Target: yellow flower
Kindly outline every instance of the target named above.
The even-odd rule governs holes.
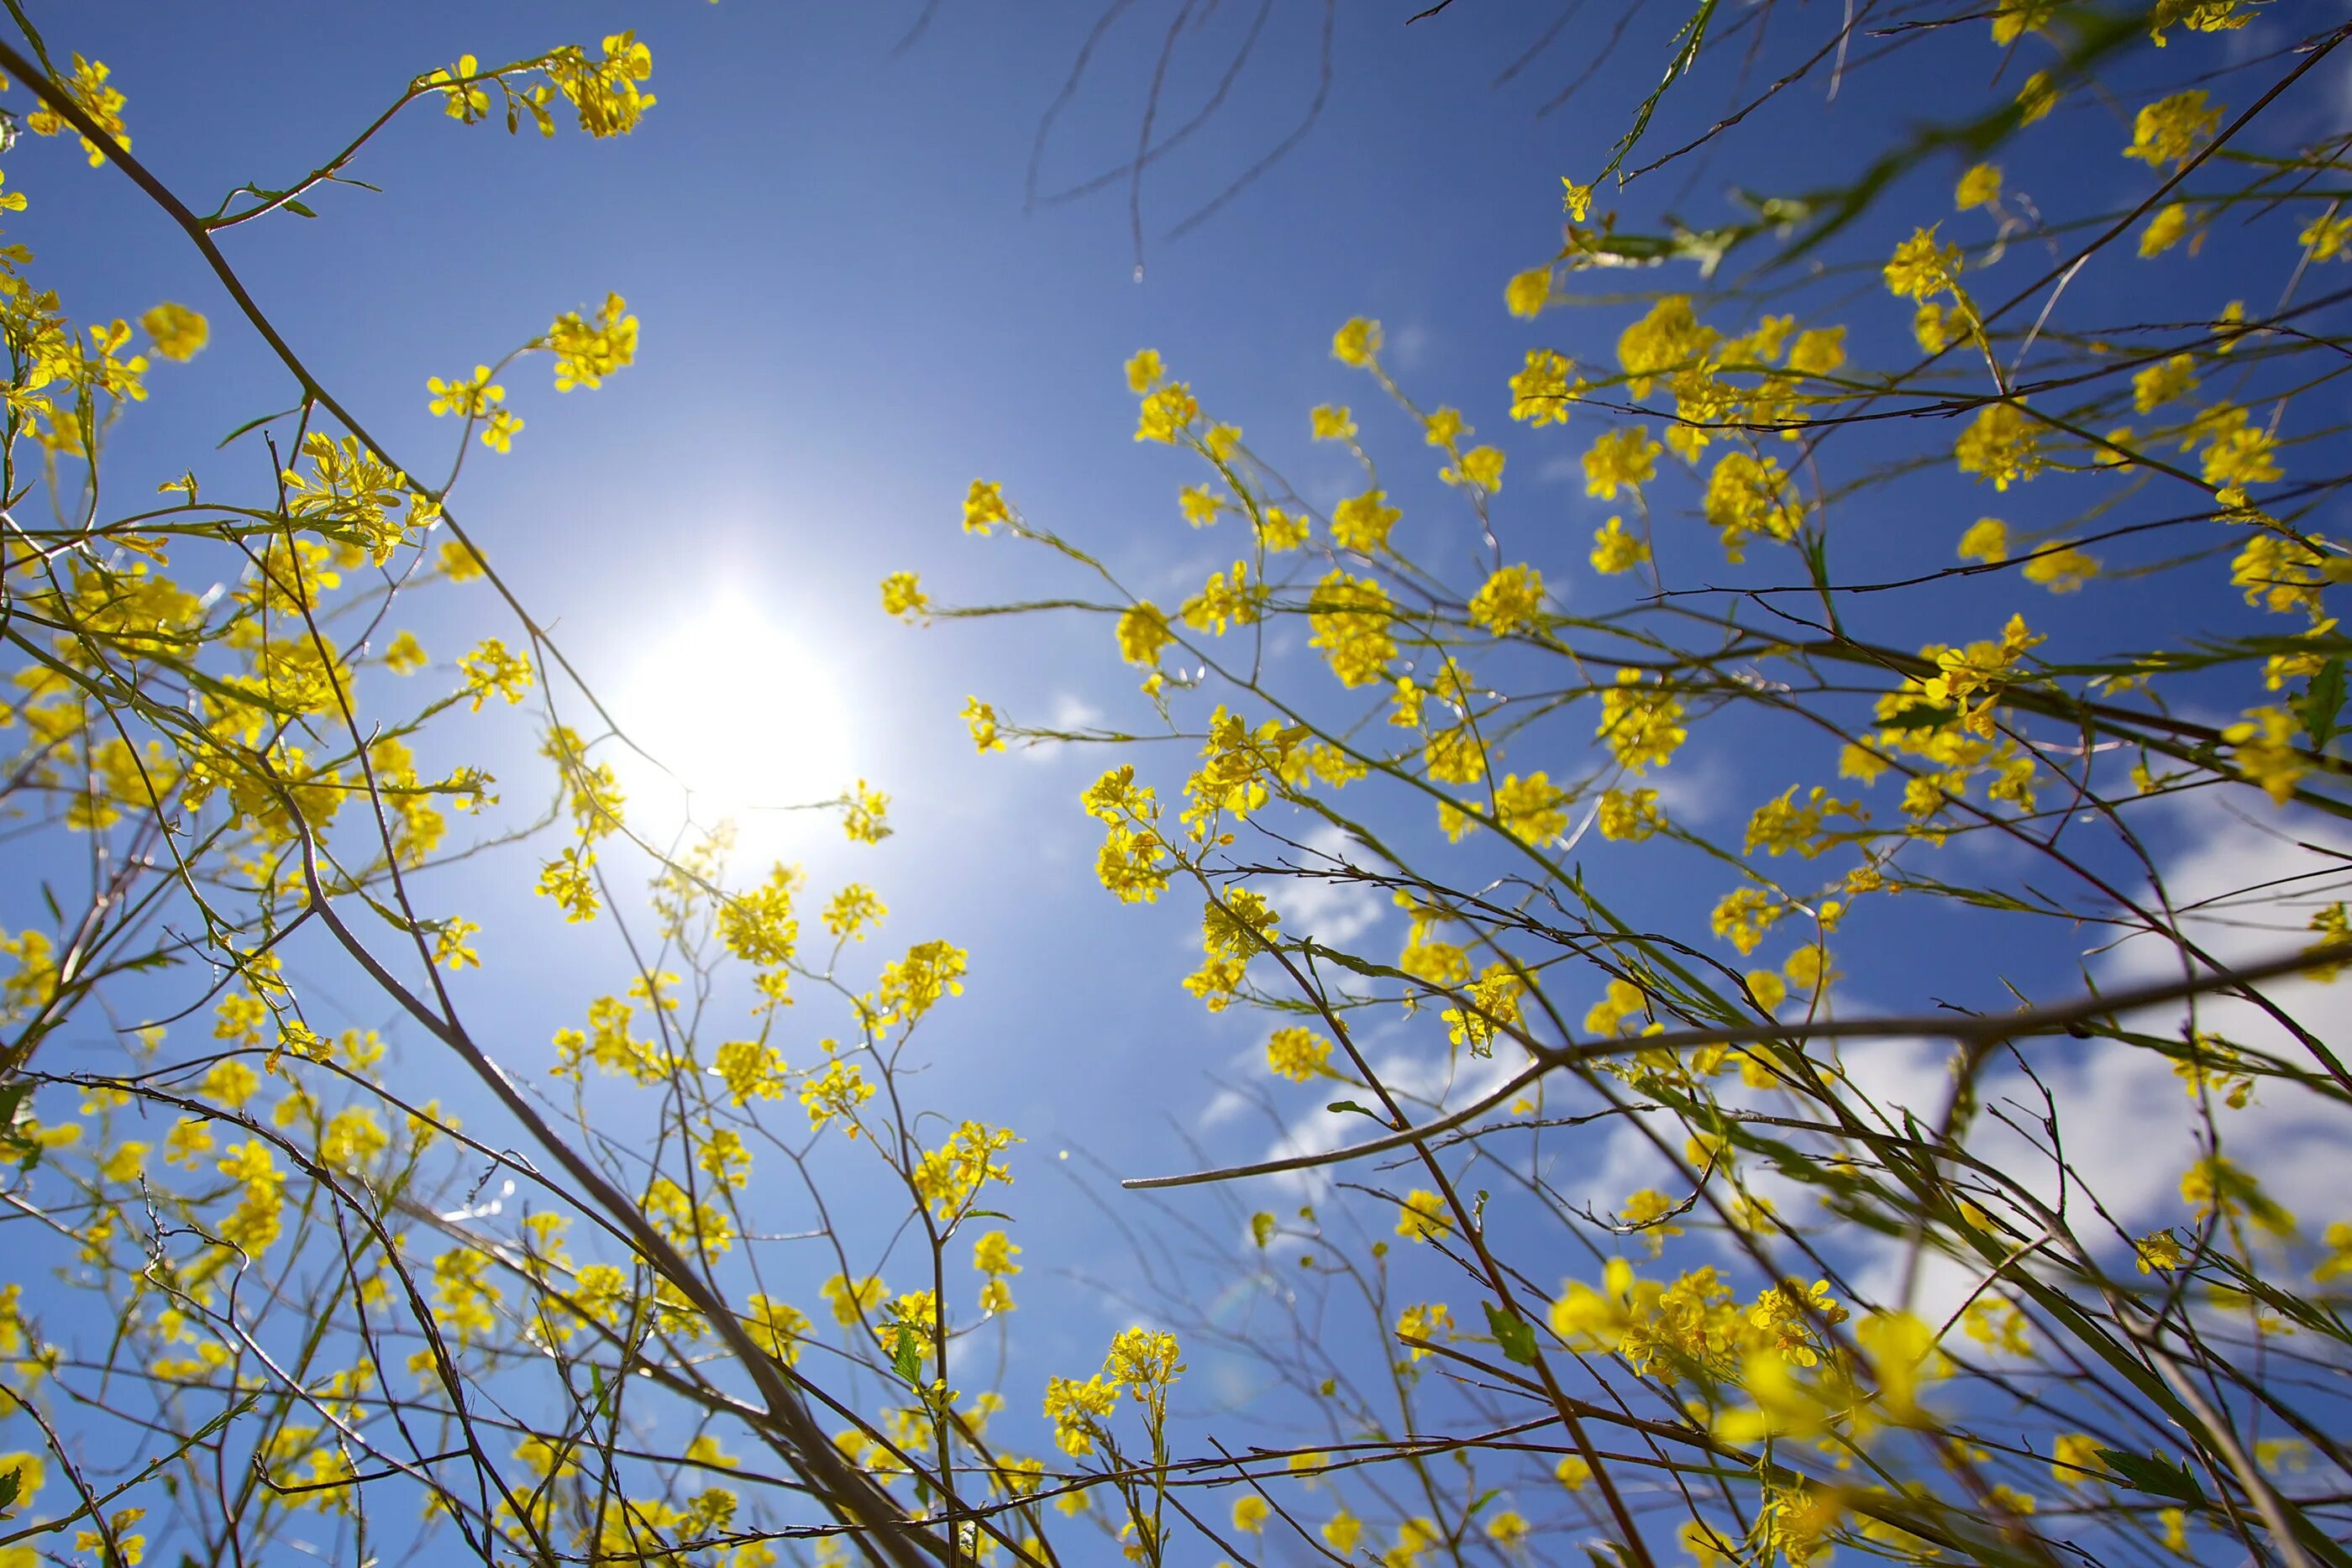
[[[560,316],[551,326],[545,343],[557,358],[553,382],[557,391],[563,392],[578,387],[599,388],[604,378],[633,363],[638,341],[637,318],[627,314],[625,299],[615,293],[610,293],[593,321],[574,311]]]
[[[1258,528],[1258,539],[1268,551],[1280,553],[1298,549],[1306,543],[1310,536],[1310,522],[1304,514],[1295,514],[1275,507],[1265,507]]]
[[[1727,561],[1737,563],[1743,559],[1745,541],[1759,535],[1783,541],[1795,538],[1802,521],[1802,506],[1790,479],[1775,460],[1736,449],[1720,458],[1712,471],[1701,503],[1708,522],[1719,529]]]
[[[1537,317],[1550,296],[1551,270],[1548,266],[1521,272],[1510,279],[1506,289],[1506,307],[1512,316],[1530,319]]]
[[[1441,1302],[1419,1304],[1405,1308],[1399,1316],[1395,1331],[1400,1339],[1427,1342],[1436,1340],[1442,1332],[1451,1331],[1454,1326],[1449,1306]],[[1408,1360],[1418,1361],[1432,1354],[1425,1344],[1408,1344]]]
[[[1992,40],[1998,46],[2007,47],[2027,31],[2040,31],[2057,11],[2057,0],[1998,0],[1991,25]]]
[[[2274,459],[2275,440],[2267,431],[2249,425],[2242,409],[2231,408],[2226,420],[2218,421],[2202,457],[2202,476],[2206,483],[2224,491],[2277,480],[2284,475]],[[2223,497],[2224,506],[2231,504]]]
[[[1525,368],[1512,377],[1509,384],[1513,398],[1510,413],[1511,419],[1538,426],[1565,422],[1579,387],[1571,384],[1572,361],[1553,350],[1538,349],[1527,351]]]
[[[1480,445],[1462,454],[1457,464],[1441,469],[1440,477],[1446,485],[1467,486],[1490,493],[1499,490],[1501,477],[1506,463],[1506,454],[1492,445]]]
[[[1663,447],[1649,439],[1645,428],[1636,426],[1601,435],[1582,456],[1589,495],[1613,500],[1621,485],[1636,489],[1654,477],[1656,457]]]
[[[1318,405],[1310,413],[1312,437],[1317,440],[1350,440],[1358,434],[1358,427],[1349,408],[1343,405]]]
[[[396,674],[410,674],[423,669],[429,661],[427,653],[414,633],[404,631],[395,635],[383,654],[383,664]]]
[[[1396,644],[1390,630],[1394,605],[1375,580],[1353,577],[1335,569],[1319,581],[1309,602],[1310,646],[1322,651],[1341,685],[1352,688],[1381,679],[1386,664],[1396,655]]]
[[[796,1363],[811,1325],[810,1319],[789,1303],[755,1293],[748,1298],[748,1310],[743,1318],[745,1330],[754,1344],[769,1356],[788,1366]]]
[[[554,860],[543,865],[536,892],[555,901],[570,924],[593,920],[599,907],[599,894],[590,872],[597,861],[593,850],[568,847]]]
[[[1544,592],[1541,576],[1536,568],[1523,563],[1498,569],[1468,603],[1470,621],[1499,637],[1536,626],[1540,617]]]
[[[1004,749],[1004,743],[998,732],[998,722],[992,705],[983,702],[975,696],[969,696],[961,715],[966,721],[977,750],[982,754]]]
[[[2073,547],[2070,541],[2059,541],[2055,546],[2045,546],[2025,562],[2021,571],[2025,580],[2060,594],[2074,592],[2102,570],[2098,559]]]
[[[1383,334],[1380,322],[1361,318],[1354,318],[1346,322],[1334,336],[1332,352],[1334,358],[1349,366],[1362,368],[1371,365],[1383,342]]]
[[[1956,443],[1955,456],[1960,472],[1993,481],[1996,490],[2005,490],[2011,482],[2032,479],[2043,466],[2039,449],[2042,428],[2024,410],[2011,402],[1988,403]]]
[[[883,1280],[870,1275],[854,1285],[845,1275],[835,1274],[820,1284],[819,1293],[827,1303],[837,1324],[845,1328],[854,1328],[879,1307],[887,1292]]]
[[[1343,1558],[1351,1556],[1363,1531],[1361,1521],[1343,1507],[1321,1527],[1320,1533],[1332,1549]]]
[[[971,482],[964,503],[963,528],[965,532],[987,536],[993,522],[1012,522],[1012,511],[1003,500],[999,484],[975,478]]]
[[[2261,786],[2277,805],[2284,806],[2292,797],[2297,783],[2307,768],[2304,756],[2292,741],[2298,721],[2283,707],[2263,706],[2248,710],[2245,720],[2224,728],[2221,738],[2231,747],[2236,765],[2246,779]]]
[[[1251,1491],[1236,1499],[1232,1508],[1232,1523],[1236,1531],[1251,1534],[1262,1533],[1265,1521],[1271,1511],[1270,1504],[1260,1495]]]
[[[17,1485],[11,1520],[22,1519],[43,1487],[46,1475],[47,1455],[37,1452],[20,1451],[0,1456],[0,1475],[15,1474]],[[39,1559],[28,1548],[1,1550],[23,1550],[22,1568],[36,1568]],[[13,1299],[17,1287],[8,1287],[13,1316]],[[19,1568],[13,1562],[7,1568]]]
[[[141,316],[139,322],[150,338],[155,352],[168,360],[185,362],[205,347],[208,340],[208,321],[200,312],[169,301],[158,305]]]
[[[1385,491],[1374,489],[1339,503],[1332,513],[1332,537],[1340,548],[1369,553],[1386,548],[1391,530],[1401,517],[1401,509],[1385,505]]]
[[[1563,209],[1574,222],[1582,223],[1586,219],[1593,193],[1593,186],[1587,184],[1580,184],[1562,175],[1563,195]]]
[[[2332,211],[2315,217],[2298,235],[2299,244],[2305,245],[2314,261],[2338,260],[2352,260],[2352,248],[2347,248],[2347,242],[2352,242],[2352,214],[2340,214]]]
[[[2138,254],[2143,258],[2151,258],[2171,249],[2188,231],[2189,214],[2186,204],[2177,202],[2167,204],[2151,216],[2138,241]]]
[[[479,556],[462,541],[452,538],[443,543],[436,556],[436,570],[446,580],[452,582],[461,582],[478,580],[484,575],[483,564]]]
[[[1544,772],[1537,771],[1523,779],[1515,774],[1507,776],[1495,790],[1495,805],[1500,827],[1528,843],[1541,846],[1565,831],[1567,821],[1565,809],[1571,797],[1552,785]]]
[[[1047,1377],[1045,1385],[1045,1413],[1054,1425],[1054,1443],[1072,1458],[1093,1453],[1096,1427],[1119,1405],[1119,1388],[1096,1375],[1079,1383],[1073,1377]]]
[[[1728,894],[1717,904],[1709,919],[1715,935],[1731,943],[1743,956],[1753,951],[1761,942],[1765,934],[1787,911],[1761,888],[1745,887]]]
[[[1916,229],[1912,236],[1901,242],[1883,271],[1887,287],[1895,296],[1922,301],[1948,289],[1956,289],[1956,280],[1964,265],[1958,245],[1937,245],[1935,225],[1926,228]]]
[[[1128,663],[1149,667],[1156,665],[1161,650],[1174,640],[1165,615],[1148,601],[1136,603],[1121,614],[1115,630],[1122,658]]]
[[[1800,334],[1788,351],[1787,363],[1789,370],[1804,375],[1827,376],[1845,364],[1844,337],[1845,328],[1842,327],[1809,329]]]
[[[2159,0],[2152,8],[2148,18],[2151,40],[2159,47],[2167,47],[2166,29],[2176,25],[2185,26],[2193,31],[2205,33],[2244,28],[2252,17],[2241,8],[2244,0]],[[2185,1554],[2185,1542],[2177,1543],[2168,1539],[2167,1543]]]
[[[2133,376],[2134,408],[2137,413],[2146,414],[2195,390],[2200,383],[2194,373],[2194,360],[2189,353],[2180,353],[2145,367]]]
[[[1133,438],[1139,441],[1151,440],[1172,444],[1199,415],[1199,406],[1186,383],[1170,382],[1155,388],[1143,400],[1139,411],[1139,423]]]
[[[447,382],[438,376],[427,378],[428,392],[432,394],[428,411],[437,417],[454,413],[468,419],[485,417],[490,409],[503,402],[505,390],[489,382],[490,371],[488,366],[478,364],[472,375]]]
[[[490,637],[457,662],[466,678],[466,691],[472,696],[471,710],[478,713],[489,695],[500,695],[510,706],[521,702],[523,692],[534,683],[529,661],[509,652],[499,639]]]
[[[2000,518],[1982,517],[1964,532],[1957,549],[1959,559],[1994,564],[2006,560],[2008,557],[2006,527]]]
[[[131,144],[121,110],[125,101],[123,94],[107,84],[111,69],[102,62],[89,60],[78,51],[72,55],[72,72],[65,74],[59,85],[84,114],[126,151]],[[69,126],[62,115],[43,107],[26,115],[25,127],[39,136],[58,135]],[[79,137],[90,168],[100,167],[105,161],[103,152],[87,137]]]
[[[604,58],[592,61],[579,47],[561,47],[547,57],[546,74],[573,108],[581,129],[597,139],[630,133],[656,99],[635,85],[651,75],[650,48],[635,40],[633,31],[603,37]],[[551,122],[541,112],[539,124],[543,134],[552,134]]]
[[[1161,357],[1156,350],[1145,349],[1138,351],[1125,365],[1125,374],[1129,390],[1139,396],[1148,392],[1164,378],[1165,371]]]
[[[2183,1175],[2179,1187],[2183,1199],[2194,1207],[2200,1220],[2218,1214],[2227,1218],[2243,1215],[2261,1228],[2281,1239],[2294,1235],[2294,1218],[2262,1191],[2256,1177],[2222,1155],[2210,1154],[2198,1159]]]
[[[1300,1026],[1275,1030],[1265,1047],[1269,1068],[1277,1075],[1295,1082],[1305,1082],[1329,1071],[1327,1064],[1333,1048],[1330,1041]]]
[[[1595,544],[1590,558],[1594,569],[1605,575],[1615,575],[1633,570],[1649,558],[1649,547],[1643,540],[1624,531],[1622,517],[1612,516],[1594,536]]]
[[[1948,311],[1932,300],[1920,304],[1914,317],[1913,329],[1915,339],[1922,351],[1931,355],[1939,353],[1965,331],[1965,317],[1956,310]]]
[[[1597,823],[1604,838],[1612,841],[1636,841],[1648,839],[1667,824],[1656,803],[1658,792],[1655,789],[1642,788],[1630,790],[1613,789],[1603,792],[1599,807]]]
[[[1177,1359],[1181,1350],[1175,1334],[1136,1326],[1120,1332],[1113,1341],[1104,1364],[1103,1375],[1126,1387],[1131,1398],[1139,1403],[1153,1403],[1186,1367]]]
[[[2036,71],[2030,76],[2017,96],[2016,101],[2020,113],[2020,126],[2032,124],[2048,115],[2054,107],[2060,95],[2055,84],[2047,72]]]
[[[843,827],[845,836],[853,842],[877,843],[894,831],[887,823],[886,814],[889,798],[887,793],[870,788],[860,779],[844,798]]]
[[[2209,105],[2207,94],[2200,89],[2189,89],[2152,102],[2139,110],[2135,120],[2133,140],[2124,154],[2160,169],[2166,162],[2185,163],[2201,143],[2217,132],[2224,109],[2219,104]]]
[[[1616,349],[1634,397],[1647,396],[1654,376],[1696,367],[1719,339],[1719,333],[1697,320],[1690,296],[1671,294],[1658,300],[1645,316],[1622,331]]]
[[[757,1041],[737,1040],[721,1043],[715,1054],[713,1065],[735,1104],[744,1104],[753,1098],[773,1099],[781,1097],[784,1087],[785,1061],[773,1047]]]
[[[1688,734],[1681,723],[1685,708],[1669,690],[1643,684],[1640,672],[1624,668],[1618,673],[1616,686],[1603,693],[1602,716],[1596,733],[1605,739],[1620,761],[1637,773],[1666,765]]]
[[[904,571],[888,574],[881,581],[882,606],[886,613],[908,620],[926,614],[930,605],[928,598],[919,588],[918,574]]]
[[[1443,1197],[1438,1193],[1417,1188],[1410,1192],[1401,1207],[1396,1234],[1414,1242],[1423,1242],[1444,1237],[1453,1230],[1453,1220]]]
[[[2053,1476],[2063,1485],[2081,1486],[2091,1480],[2106,1479],[2112,1472],[2099,1456],[2100,1443],[2087,1435],[2063,1432],[2053,1438],[2052,1469]]]
[[[2327,1249],[2327,1255],[2312,1270],[2311,1276],[2315,1282],[2323,1283],[2352,1274],[2352,1223],[2338,1221],[2330,1224],[2323,1234],[2323,1244]]]
[[[1962,212],[1980,207],[1989,210],[1997,208],[2001,193],[2001,171],[1995,165],[1980,162],[1969,169],[1957,184],[1955,197],[1956,209]]]

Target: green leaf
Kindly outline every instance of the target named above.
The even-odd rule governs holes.
[[[922,1354],[919,1336],[914,1325],[902,1321],[897,1324],[892,1364],[895,1371],[911,1387],[919,1387]]]
[[[6,1517],[5,1511],[13,1508],[20,1499],[22,1489],[22,1467],[17,1467],[0,1476],[0,1520]]]
[[[2096,1450],[2099,1458],[2126,1481],[2138,1490],[2186,1502],[2202,1505],[2206,1501],[2194,1476],[2185,1463],[2177,1465],[2158,1455],[2146,1456],[2103,1448]]]
[[[1372,1111],[1352,1101],[1341,1100],[1327,1103],[1327,1111],[1333,1113],[1355,1113],[1371,1119],[1384,1126],[1388,1124],[1385,1120]]]
[[[1491,1333],[1507,1358],[1513,1363],[1525,1365],[1533,1365],[1537,1358],[1534,1333],[1530,1325],[1515,1314],[1492,1303],[1483,1303]]]
[[[2297,705],[2298,717],[2315,749],[2324,748],[2339,731],[2338,718],[2346,698],[2346,676],[2343,658],[2331,658],[2308,681],[2306,692]]]
[[[1957,710],[1949,706],[1922,704],[1906,707],[1883,722],[1883,727],[1898,731],[1907,731],[1937,727],[1957,717]]]
[[[593,1407],[600,1419],[608,1419],[612,1413],[610,1404],[610,1393],[601,1368],[592,1363],[590,1368],[592,1382],[592,1395]]]
[[[290,417],[299,413],[301,409],[297,408],[277,412],[250,420],[233,430],[216,444],[216,450],[224,448],[242,435],[275,420]]]
[[[305,218],[316,218],[316,212],[299,199],[289,198],[282,204],[284,209]]]
[[[1615,144],[1610,162],[1592,183],[1595,186],[1619,170],[1634,145],[1641,140],[1657,106],[1669,89],[1693,68],[1704,45],[1707,26],[1717,5],[1717,0],[1701,0],[1691,16],[1685,21],[1675,38],[1675,52],[1658,85],[1636,110],[1630,128]]]

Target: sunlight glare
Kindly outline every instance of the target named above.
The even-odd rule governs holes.
[[[820,813],[787,810],[838,797],[856,777],[846,716],[833,670],[741,599],[723,597],[673,629],[632,672],[614,715],[653,761],[626,751],[616,756],[633,821],[648,833],[667,833],[689,819],[705,829],[731,817],[745,838],[764,838],[824,821]]]

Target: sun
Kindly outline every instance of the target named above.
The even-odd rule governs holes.
[[[614,716],[643,754],[624,752],[618,765],[633,821],[649,831],[671,831],[688,823],[706,829],[730,819],[744,838],[769,839],[819,820],[820,813],[793,810],[838,798],[856,777],[850,725],[835,678],[826,663],[740,599],[726,596],[705,605],[657,643],[629,674],[613,706]]]

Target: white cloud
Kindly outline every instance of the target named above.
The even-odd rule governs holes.
[[[2004,1052],[1979,1079],[1984,1108],[1968,1140],[1969,1153],[2053,1208],[2063,1196],[2069,1226],[2085,1244],[2114,1259],[2123,1248],[2089,1198],[2132,1236],[2189,1219],[2179,1177],[2203,1150],[2206,1113],[2161,1053],[2121,1042],[2052,1035],[2017,1042],[2032,1079]],[[2192,847],[2158,862],[2164,887],[2187,935],[2224,966],[2268,959],[2307,941],[2310,912],[2343,894],[2352,873],[2291,820],[2283,828],[2210,806],[2180,813],[2171,824]],[[2223,1151],[2253,1171],[2276,1200],[2312,1225],[2352,1213],[2352,1150],[2339,1109],[2287,1083],[2269,1081],[2242,1110],[2213,1099],[2210,1123]],[[1885,1104],[1906,1104],[1926,1118],[1938,1115],[1948,1094],[1948,1048],[1932,1042],[1885,1042],[1848,1047],[1841,1056],[1854,1082]],[[2138,1033],[2178,1038],[2189,1026],[2309,1066],[2310,1051],[2255,1004],[2237,998],[2209,998],[2141,1011],[2124,1020]],[[2295,979],[2263,985],[2261,993],[2340,1056],[2352,1042],[2352,984]],[[2141,935],[2087,957],[2093,981],[2107,990],[2180,977],[2180,962],[2169,942]],[[1940,1260],[1919,1270],[1911,1309],[1937,1322],[1956,1309],[1981,1274],[1967,1266]],[[1894,1304],[1905,1261],[1898,1247],[1880,1253],[1856,1270],[1858,1286]],[[2060,1172],[2041,1122],[2054,1119],[2067,1170]],[[2002,1124],[1991,1113],[2000,1107],[2028,1132]]]
[[[1074,692],[1064,690],[1053,695],[1044,727],[1063,732],[1082,732],[1101,724],[1105,713]],[[1042,765],[1058,762],[1072,755],[1076,747],[1066,743],[1044,742],[1023,746],[1016,754],[1026,762]]]
[[[1483,1058],[1462,1052],[1453,1057],[1433,1045],[1426,1031],[1435,1021],[1433,1015],[1423,1015],[1410,1044],[1373,1054],[1384,1036],[1392,1040],[1409,1027],[1402,1021],[1356,1040],[1379,1080],[1420,1122],[1443,1113],[1425,1110],[1426,1105],[1460,1108],[1491,1092],[1528,1064],[1525,1053],[1508,1040],[1497,1040],[1493,1054]],[[1260,1158],[1267,1160],[1321,1154],[1381,1134],[1376,1124],[1360,1115],[1326,1110],[1330,1102],[1351,1097],[1344,1087],[1324,1081],[1314,1105],[1296,1118],[1273,1140]],[[1328,1190],[1334,1166],[1284,1173],[1270,1179],[1312,1202]],[[1358,1167],[1350,1179],[1369,1179],[1373,1174]],[[1353,1097],[1363,1102],[1370,1097],[1359,1090]]]
[[[1391,904],[1389,895],[1378,886],[1333,873],[1284,880],[1273,901],[1282,915],[1282,931],[1292,938],[1311,938],[1326,946],[1343,948],[1380,922]],[[1326,824],[1299,840],[1307,853],[1286,857],[1308,873],[1336,873],[1350,863],[1361,866],[1367,856],[1342,830]]]
[[[1411,372],[1424,365],[1433,335],[1424,324],[1410,323],[1387,337],[1387,352],[1390,361],[1399,370]]]
[[[1236,1119],[1250,1110],[1253,1103],[1249,1098],[1237,1091],[1227,1088],[1219,1090],[1197,1115],[1194,1124],[1196,1133],[1204,1134]]]
[[[1075,731],[1091,727],[1098,724],[1104,716],[1101,711],[1073,692],[1064,691],[1055,694],[1051,709],[1050,727],[1057,730]]]
[[[1547,458],[1536,468],[1535,478],[1538,483],[1552,484],[1581,479],[1583,476],[1580,457],[1570,454]]]

